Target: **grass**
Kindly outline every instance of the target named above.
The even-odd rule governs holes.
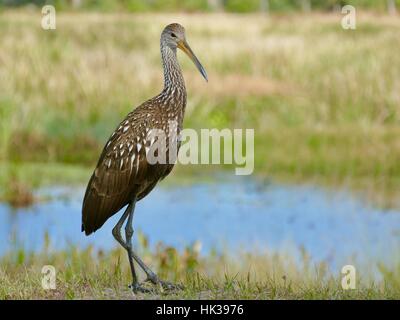
[[[262,179],[271,177],[290,182],[320,183],[332,186],[349,185],[383,206],[399,206],[400,148],[399,144],[400,98],[400,63],[398,33],[400,22],[397,17],[357,12],[357,30],[348,32],[340,28],[340,14],[241,15],[225,14],[139,14],[57,13],[57,31],[45,31],[40,28],[40,11],[0,11],[0,35],[2,42],[0,59],[0,198],[16,206],[30,204],[33,188],[56,183],[77,184],[86,183],[104,142],[121,119],[135,106],[159,92],[162,82],[159,48],[159,35],[164,25],[176,20],[186,26],[188,41],[208,71],[210,82],[206,84],[188,59],[179,54],[187,85],[189,97],[184,126],[194,128],[255,128],[255,176]],[[143,251],[146,261],[154,265],[160,274],[170,280],[183,282],[187,288],[177,295],[134,296],[127,289],[129,274],[125,253],[119,250],[105,252],[72,248],[61,252],[44,251],[35,255],[18,249],[0,259],[0,298],[222,298],[297,299],[400,298],[400,269],[390,270],[381,266],[383,280],[378,283],[360,282],[357,290],[342,291],[339,276],[327,274],[324,266],[298,266],[287,257],[274,255],[245,255],[243,262],[225,256],[213,255],[201,258],[190,248],[183,252],[160,246],[156,252]],[[57,290],[44,292],[40,285],[42,267],[45,263],[55,265],[57,272]],[[195,177],[221,168],[191,165],[174,168],[174,177]]]
[[[72,247],[64,251],[53,252],[47,246],[42,252],[34,254],[26,252],[22,249],[16,250],[2,258],[0,262],[0,299],[400,299],[399,267],[392,270],[380,266],[382,280],[376,281],[358,278],[356,288],[351,290],[343,290],[341,286],[342,275],[331,274],[323,263],[316,265],[310,265],[305,254],[300,264],[284,254],[255,254],[243,253],[234,259],[226,255],[211,253],[206,256],[200,256],[196,245],[187,248],[180,252],[173,248],[158,244],[155,250],[150,251],[142,246],[140,252],[145,262],[155,268],[161,278],[185,285],[184,290],[177,292],[167,292],[157,288],[155,292],[133,294],[127,286],[131,280],[125,251],[118,249],[106,252],[90,249],[82,250]],[[43,277],[42,268],[46,265],[54,266],[56,271],[56,290],[44,290],[41,285]]]

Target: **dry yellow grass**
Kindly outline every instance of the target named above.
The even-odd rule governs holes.
[[[200,257],[194,248],[189,247],[180,253],[173,248],[160,245],[153,253],[146,251],[142,254],[146,262],[153,266],[162,278],[185,284],[185,290],[176,292],[165,292],[158,290],[153,293],[134,295],[128,288],[130,273],[125,252],[121,249],[104,252],[97,252],[89,248],[85,250],[70,248],[64,251],[52,252],[47,249],[40,253],[30,254],[21,249],[0,259],[0,299],[399,299],[399,268],[392,270],[381,268],[382,281],[374,282],[367,278],[358,278],[355,290],[344,290],[341,286],[341,276],[329,272],[324,264],[311,265],[304,256],[301,265],[285,254],[271,254],[267,252],[256,254],[240,254],[237,259],[231,259],[223,255],[212,255]],[[40,284],[43,276],[41,272],[43,265],[51,265],[55,267],[56,275],[56,290],[44,290]]]

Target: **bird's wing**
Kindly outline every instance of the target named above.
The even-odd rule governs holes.
[[[148,164],[146,159],[145,148],[142,138],[146,129],[146,120],[134,114],[130,114],[119,126],[110,138],[103,150],[96,168],[88,184],[83,203],[82,214],[82,229],[87,235],[95,231],[103,225],[106,220],[130,202],[137,186],[146,174]]]

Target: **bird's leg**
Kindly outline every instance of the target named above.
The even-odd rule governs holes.
[[[182,290],[184,287],[182,285],[176,284],[171,283],[166,281],[160,280],[156,274],[141,260],[139,256],[135,254],[136,253],[132,251],[131,253],[133,258],[139,265],[146,274],[147,276],[146,282],[148,281],[156,285],[161,285],[162,288],[168,290]]]
[[[127,222],[125,226],[125,227],[126,249],[128,254],[129,261],[132,274],[133,281],[131,287],[133,291],[149,291],[139,286],[137,281],[137,277],[135,271],[134,263],[133,259],[132,242],[133,230],[132,223],[135,205],[136,201],[134,200],[129,204],[130,208]]]
[[[160,284],[164,289],[172,290],[173,289],[181,289],[182,287],[171,283],[160,280],[156,274],[150,269],[132,249],[132,243],[133,229],[132,224],[135,204],[135,200],[131,202],[131,203],[127,222],[125,226],[126,243],[126,249],[128,252],[129,260],[131,267],[132,272],[134,279],[136,277],[134,269],[133,260],[135,260],[145,273],[147,277],[146,281],[149,281],[156,285]],[[135,279],[131,287],[135,290],[135,288],[143,289],[138,285]],[[129,206],[127,210],[128,212]]]
[[[128,243],[124,241],[121,234],[121,230],[124,223],[127,218],[128,218],[128,222],[132,219],[135,202],[131,202],[128,206],[124,213],[112,231],[113,236],[128,253],[128,255],[132,276],[132,283],[131,287],[135,292],[138,291],[146,292],[149,291],[145,289],[140,287],[138,283],[136,274],[133,262]],[[127,229],[126,231],[126,236],[127,234]],[[133,235],[133,231],[132,229],[132,233]]]
[[[161,285],[163,289],[170,290],[178,290],[176,289],[182,290],[183,286],[178,284],[174,284],[166,281],[160,280],[156,274],[148,267],[134,251],[130,251],[133,258],[139,265],[146,274],[147,278],[145,281],[148,281],[156,285]],[[129,223],[129,218],[128,221]]]
[[[130,203],[122,216],[118,222],[112,230],[112,233],[114,237],[120,244],[125,250],[126,248],[126,244],[123,239],[121,235],[121,231],[123,224],[127,218],[128,216],[131,205]]]

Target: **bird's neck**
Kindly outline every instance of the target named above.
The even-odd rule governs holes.
[[[178,62],[176,49],[171,49],[168,45],[163,46],[162,44],[161,49],[162,62],[164,73],[164,91],[167,91],[176,89],[184,92],[186,91],[183,76]]]

